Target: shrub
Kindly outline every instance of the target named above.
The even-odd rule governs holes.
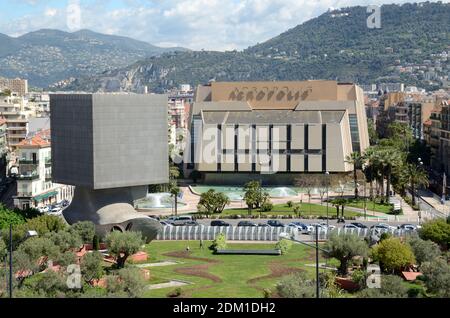
[[[99,238],[97,235],[94,235],[93,240],[93,249],[94,251],[98,251],[100,247]]]
[[[287,201],[287,206],[290,208],[294,207],[293,206],[293,201]]]
[[[263,291],[263,297],[266,298],[270,298],[272,294],[272,291],[270,289],[266,288],[264,288]]]
[[[272,211],[273,207],[273,204],[270,202],[266,202],[262,204],[260,209],[262,213],[263,212],[268,212]]]
[[[213,241],[211,246],[209,248],[215,251],[219,250],[226,249],[227,245],[226,238],[224,233],[219,233],[215,238]]]
[[[380,242],[387,239],[391,238],[393,236],[389,233],[385,232],[381,234],[380,238]]]
[[[399,239],[395,238],[390,238],[382,241],[377,245],[373,247],[372,252],[372,256],[374,260],[378,261],[382,270],[389,273],[398,272],[408,267],[415,263],[415,259],[411,247],[407,244],[403,244]]]
[[[167,297],[169,297],[173,298],[178,297],[182,295],[182,291],[181,288],[177,287],[179,288],[177,288],[171,292],[167,294]]]
[[[409,298],[417,298],[422,297],[425,295],[425,291],[423,287],[424,286],[416,285],[414,286],[412,286],[408,289],[407,294]]]
[[[381,275],[381,288],[367,288],[361,291],[358,296],[361,298],[403,298],[407,297],[408,290],[403,283],[403,280],[399,276],[391,275]]]
[[[315,281],[308,278],[308,277],[304,272],[300,272],[295,274],[289,275],[283,278],[280,282],[276,287],[277,292],[280,297],[285,298],[314,298],[316,293],[315,288]]]
[[[142,276],[140,269],[133,267],[126,267],[128,268],[123,268],[118,271],[107,277],[107,290],[110,297],[127,297],[136,298],[140,296],[144,290],[145,282]]]
[[[351,277],[353,282],[359,285],[361,289],[365,288],[366,286],[367,273],[363,270],[356,270],[352,273]]]
[[[280,250],[282,255],[285,255],[290,250],[292,246],[292,242],[286,239],[281,239],[276,245],[276,249],[278,249]]]

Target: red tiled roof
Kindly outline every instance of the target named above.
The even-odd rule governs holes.
[[[35,135],[31,137],[25,139],[21,141],[18,145],[19,148],[41,148],[50,147],[51,143],[50,142],[50,129],[46,129],[48,130],[43,130],[39,132]]]
[[[419,272],[402,272],[402,275],[404,279],[408,281],[412,281],[416,280],[417,277],[423,274]]]

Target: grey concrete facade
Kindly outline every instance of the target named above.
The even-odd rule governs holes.
[[[160,226],[159,222],[140,214],[134,210],[133,201],[145,196],[148,185],[169,182],[168,158],[167,109],[167,95],[101,94],[55,94],[50,96],[51,113],[52,163],[52,178],[54,182],[76,186],[74,197],[71,204],[64,212],[65,219],[71,224],[80,221],[88,220],[94,222],[98,233],[104,234],[112,229],[128,230],[130,229],[142,231],[148,242],[155,237]]]
[[[80,94],[74,95],[62,94],[60,95],[51,95],[51,122],[52,144],[58,146],[52,147],[53,169],[53,176],[54,182],[88,187],[99,189],[154,184],[167,182],[168,178],[167,155],[168,151],[167,134],[167,95],[131,95],[109,94]]]

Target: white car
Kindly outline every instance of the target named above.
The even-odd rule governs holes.
[[[328,228],[330,231],[335,229],[337,227],[333,225],[328,225]],[[325,228],[327,228],[327,226],[326,222],[323,222],[319,224],[321,225]]]
[[[62,214],[62,210],[59,208],[52,208],[48,213],[48,214],[53,215],[60,215]]]
[[[356,230],[360,228],[353,224],[346,224],[342,227],[345,229],[356,229]]]
[[[39,212],[41,213],[45,213],[49,212],[49,207],[47,206],[42,206],[38,208]]]
[[[391,230],[397,230],[397,227],[396,226],[392,226],[386,223],[379,223],[378,226],[383,226],[389,228]]]

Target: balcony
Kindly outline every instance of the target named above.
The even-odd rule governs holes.
[[[46,173],[45,176],[45,181],[47,182],[52,180],[52,176],[51,173]]]
[[[35,171],[32,172],[23,174],[21,174],[16,178],[19,180],[34,180],[39,179],[39,174]]]
[[[36,161],[24,159],[19,159],[19,164],[29,164],[38,165],[39,163],[39,162],[37,159]]]
[[[52,159],[50,158],[45,158],[45,164],[46,166],[50,166],[52,162]]]
[[[30,192],[18,192],[17,195],[17,197],[32,197],[32,193]]]

